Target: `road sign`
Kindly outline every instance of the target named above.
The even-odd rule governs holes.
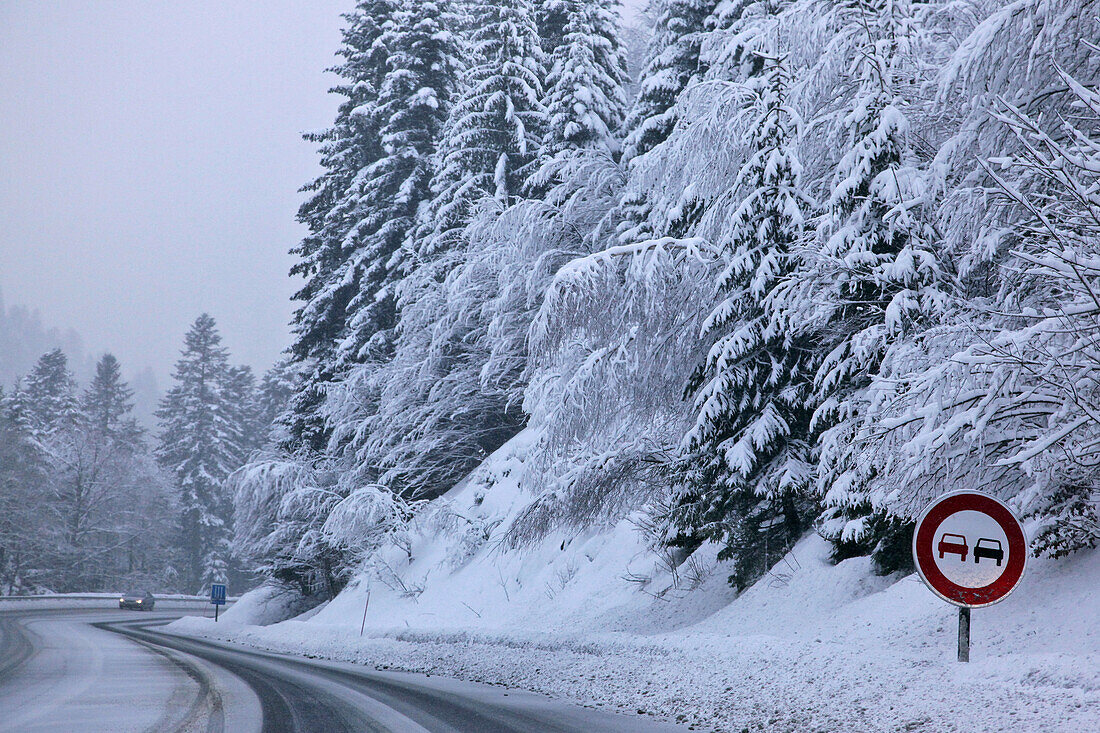
[[[210,603],[218,606],[226,604],[226,585],[222,584],[212,584],[211,589],[211,596]]]
[[[927,508],[917,523],[913,541],[913,556],[919,574],[932,591],[949,603],[968,608],[987,606],[1001,601],[1018,585],[1026,566],[1027,542],[1019,521],[1003,503],[989,495],[973,491],[959,491],[940,497]]]

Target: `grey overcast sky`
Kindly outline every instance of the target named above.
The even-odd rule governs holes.
[[[113,351],[129,370],[150,365],[164,388],[188,325],[202,311],[214,315],[236,362],[266,370],[287,344],[293,282],[286,273],[293,262],[287,251],[304,233],[293,217],[303,196],[297,190],[319,171],[313,146],[301,140],[301,132],[329,125],[339,99],[326,93],[334,78],[322,71],[335,62],[343,13],[355,5],[349,0],[0,0],[0,288],[7,302],[38,309],[47,325],[77,329],[91,352]],[[645,0],[626,0],[629,14]]]

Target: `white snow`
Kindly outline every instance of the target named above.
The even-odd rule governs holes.
[[[972,663],[955,662],[956,613],[913,577],[874,577],[866,557],[830,565],[826,541],[808,535],[773,571],[739,597],[725,582],[729,569],[716,561],[714,547],[704,546],[673,572],[645,544],[631,519],[576,535],[555,531],[534,546],[513,551],[493,541],[534,498],[520,457],[534,438],[528,430],[491,457],[472,479],[422,512],[411,546],[412,559],[395,547],[328,605],[292,620],[268,625],[278,604],[264,588],[247,595],[214,626],[212,619],[189,618],[175,622],[173,630],[256,644],[266,648],[520,687],[584,703],[647,713],[719,730],[767,730],[1086,731],[1100,726],[1100,552],[1087,552],[1062,561],[1034,560],[1019,589],[998,606],[974,611]],[[470,527],[491,529],[489,541],[471,535]],[[363,637],[359,635],[368,588],[370,597]]]

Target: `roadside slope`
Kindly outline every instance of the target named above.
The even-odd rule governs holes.
[[[524,688],[584,703],[634,711],[721,730],[984,731],[1016,730],[1077,731],[1100,728],[1100,552],[1087,552],[1063,561],[1035,560],[1019,589],[1000,605],[974,612],[972,664],[955,663],[955,609],[932,596],[915,577],[874,577],[865,557],[830,565],[826,543],[811,534],[757,584],[739,596],[724,582],[728,571],[705,546],[677,568],[648,548],[638,515],[580,533],[555,532],[517,550],[500,544],[501,533],[535,497],[524,484],[523,460],[531,438],[522,436],[490,458],[474,476],[424,514],[409,545],[383,552],[350,587],[328,605],[292,620],[263,626],[279,616],[279,600],[264,589],[245,599],[215,627],[208,618],[178,621],[175,629],[251,643],[262,647]]]

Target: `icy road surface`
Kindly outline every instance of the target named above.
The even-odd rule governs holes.
[[[574,706],[529,693],[423,675],[376,671],[352,664],[305,659],[164,633],[157,628],[180,612],[166,614],[83,609],[0,612],[0,731],[66,730],[103,731],[177,730],[184,731],[390,731],[409,733],[424,731],[653,732],[685,729]]]

